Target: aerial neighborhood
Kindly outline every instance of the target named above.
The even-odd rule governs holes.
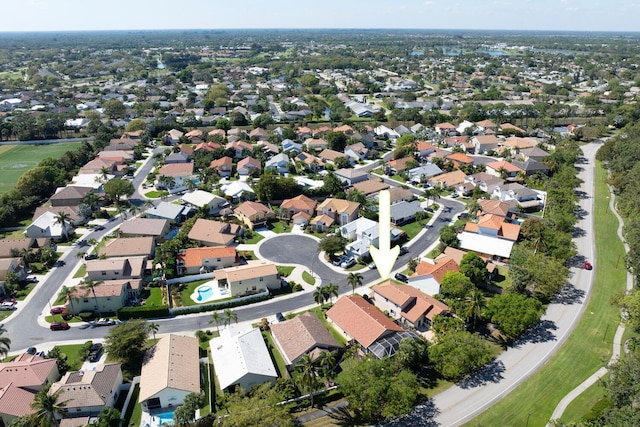
[[[315,406],[344,402],[360,424],[372,424],[408,413],[437,388],[472,375],[527,333],[570,279],[568,264],[580,252],[574,241],[579,143],[592,141],[616,127],[606,121],[616,88],[588,63],[550,51],[500,43],[464,45],[465,55],[422,39],[400,42],[411,54],[394,49],[395,37],[376,36],[380,51],[344,34],[334,41],[320,34],[312,41],[267,36],[256,44],[234,34],[207,45],[195,32],[180,50],[160,33],[154,34],[151,48],[109,47],[109,35],[99,36],[84,54],[63,36],[63,48],[50,46],[51,62],[31,58],[31,44],[16,57],[0,59],[0,142],[71,138],[67,152],[43,159],[0,194],[0,251],[1,337],[10,337],[11,349],[0,340],[0,354],[16,356],[0,362],[0,418],[5,426],[20,426],[42,411],[44,398],[63,403],[50,411],[53,426],[87,426],[114,417],[129,426],[194,425],[196,418],[217,426],[245,416],[241,408],[257,408],[256,416],[292,425],[295,417]],[[615,93],[621,103],[638,99],[639,83],[620,70]],[[390,276],[384,275],[372,258],[371,247],[385,249],[399,248]],[[3,72],[20,68],[23,79],[3,79]],[[378,404],[357,383],[372,384]],[[580,269],[591,270],[590,259],[581,260]],[[381,223],[382,211],[389,211],[389,223]]]

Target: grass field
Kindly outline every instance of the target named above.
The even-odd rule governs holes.
[[[43,159],[49,157],[58,158],[67,151],[72,150],[79,146],[80,142],[65,143],[42,145],[14,145],[0,146],[0,194],[11,190],[17,182],[19,177],[26,171],[35,167]]]
[[[606,172],[599,163],[596,170],[595,219],[595,232],[596,258],[594,265],[595,280],[591,296],[585,312],[573,333],[552,359],[539,371],[494,406],[466,425],[471,426],[489,426],[504,425],[504,420],[509,420],[509,425],[524,426],[530,413],[529,426],[542,426],[547,423],[558,402],[570,391],[601,367],[610,358],[613,337],[619,321],[619,310],[610,303],[610,297],[625,290],[626,280],[626,271],[624,263],[624,249],[617,235],[618,221],[609,208],[609,193],[605,183]],[[574,410],[572,416],[577,416]]]

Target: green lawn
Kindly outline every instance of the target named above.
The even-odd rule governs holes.
[[[83,344],[75,344],[73,345],[59,345],[57,346],[63,354],[67,355],[67,362],[70,368],[69,371],[75,371],[80,369],[82,365],[83,361],[80,357],[78,353]]]
[[[594,405],[604,397],[604,388],[597,382],[582,393],[568,406],[561,418],[563,422],[579,421]]]
[[[426,221],[413,221],[415,222],[408,223],[403,225],[398,228],[402,229],[406,234],[409,241],[410,240],[414,238],[418,233],[424,229],[424,225],[428,222]]]
[[[252,236],[251,238],[244,241],[245,244],[255,244],[257,243],[264,238],[262,235],[254,231],[252,232]]]
[[[194,292],[195,288],[205,283],[210,281],[212,279],[207,279],[203,280],[186,283],[184,288],[181,292],[183,306],[188,306],[197,305],[197,303],[191,299],[191,294]]]
[[[268,331],[262,331],[263,338],[264,338],[270,353],[273,361],[277,368],[280,377],[286,378],[289,376],[286,368],[286,364],[282,356],[276,347],[270,332]]]
[[[162,304],[162,299],[161,288],[157,287],[148,287],[147,290],[149,291],[149,295],[145,300],[145,305],[148,306],[161,306]]]
[[[143,194],[145,197],[154,199],[155,198],[160,198],[164,195],[168,195],[168,192],[166,191],[159,191],[153,190]]]
[[[499,287],[503,289],[510,289],[512,282],[509,273],[508,267],[500,265],[497,265],[496,268],[497,272],[496,272],[494,277],[491,281],[492,285]]]
[[[295,268],[295,266],[277,266],[277,270],[281,277],[287,277],[292,273]]]
[[[268,228],[275,233],[279,234],[282,233],[287,232],[291,230],[291,227],[287,226],[288,225],[282,222],[279,221],[270,223]]]
[[[311,285],[315,285],[316,281],[316,280],[309,272],[305,271],[303,271],[302,277],[305,282]]]
[[[17,182],[19,177],[25,172],[37,166],[42,159],[50,157],[54,158],[58,158],[67,151],[74,150],[80,145],[78,141],[73,143],[65,143],[41,145],[12,145],[0,147],[0,194],[8,191],[14,187]]]
[[[127,408],[124,416],[121,425],[125,427],[137,427],[140,425],[142,413],[141,405],[138,402],[139,390],[139,386],[140,385],[136,384],[133,392],[132,397],[129,403],[129,407]]]
[[[82,263],[82,264],[78,269],[74,275],[73,277],[76,278],[82,278],[85,276],[86,272],[86,264]]]
[[[547,423],[558,402],[568,393],[603,365],[603,361],[609,361],[613,336],[619,322],[619,309],[610,304],[611,297],[625,289],[626,281],[626,272],[623,260],[625,255],[624,249],[617,235],[618,221],[608,209],[609,193],[605,183],[606,172],[599,163],[596,171],[595,218],[595,241],[597,256],[594,265],[595,282],[587,308],[575,330],[566,342],[545,366],[515,390],[467,425],[472,426],[484,426],[503,425],[505,420],[509,420],[511,425],[525,425],[527,421],[527,414],[531,413],[529,426],[541,426]]]

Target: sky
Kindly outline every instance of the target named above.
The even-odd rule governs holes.
[[[0,0],[0,10],[3,16],[0,31],[75,31],[100,30],[192,29],[325,28],[473,29],[573,31],[640,31],[640,0],[323,0],[319,1],[295,0],[113,0],[102,1],[72,0]]]

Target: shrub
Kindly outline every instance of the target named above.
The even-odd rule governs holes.
[[[81,320],[86,321],[92,320],[94,318],[95,314],[94,312],[82,312],[77,316],[79,316]]]

